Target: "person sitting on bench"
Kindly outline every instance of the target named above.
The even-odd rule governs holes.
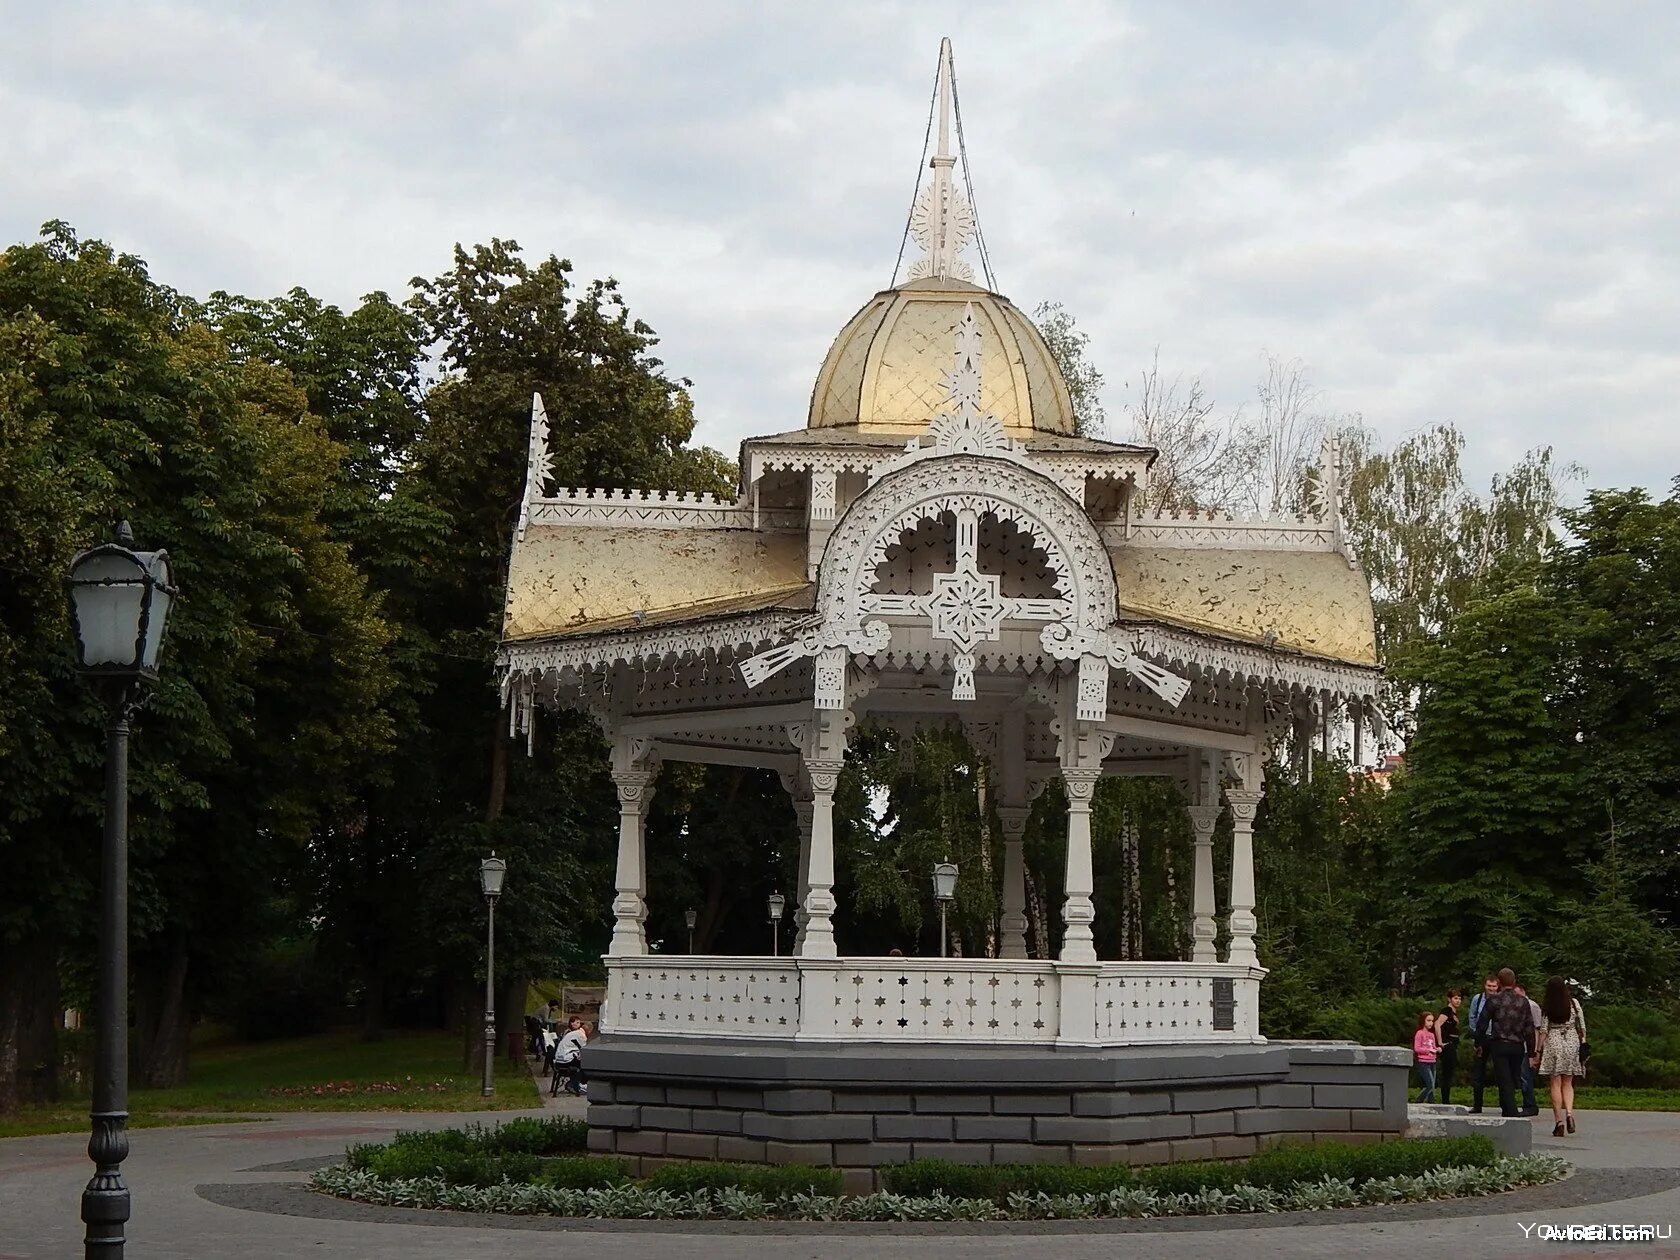
[[[587,1037],[581,1017],[573,1016],[569,1021],[568,1030],[560,1039],[554,1058],[551,1096],[559,1095],[563,1087],[566,1092],[581,1096],[586,1091],[587,1079],[582,1069],[581,1058]]]

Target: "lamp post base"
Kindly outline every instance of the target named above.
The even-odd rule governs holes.
[[[81,1205],[81,1218],[86,1226],[84,1245],[86,1260],[104,1260],[123,1257],[126,1242],[125,1226],[131,1214],[130,1192],[122,1176],[120,1166],[128,1151],[126,1128],[127,1112],[92,1113],[93,1129],[88,1148],[90,1157],[96,1164],[96,1172],[84,1190]]]

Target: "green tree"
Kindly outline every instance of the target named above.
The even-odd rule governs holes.
[[[60,956],[83,975],[99,813],[100,714],[71,673],[59,582],[71,548],[105,537],[118,516],[129,518],[142,542],[169,548],[184,592],[173,613],[162,678],[139,722],[134,758],[131,871],[136,1048],[143,1081],[175,1081],[185,1072],[186,1029],[202,994],[232,977],[264,925],[264,898],[294,870],[314,823],[341,798],[345,749],[380,746],[392,735],[380,712],[389,630],[343,545],[331,539],[319,521],[341,454],[283,371],[234,359],[193,303],[151,280],[143,263],[52,222],[38,244],[10,248],[0,260],[0,325],[20,352],[6,373],[3,466],[34,496],[34,546],[7,559],[20,569],[4,609],[11,684],[29,705],[13,717],[0,812],[0,924],[8,963],[56,977]],[[0,1105],[18,1097],[17,1029],[49,1014],[57,995],[37,984],[40,1001],[0,1027]]]
[[[1060,302],[1043,301],[1034,309],[1033,318],[1065,382],[1073,408],[1076,434],[1088,437],[1103,437],[1106,431],[1106,414],[1101,395],[1105,378],[1089,359],[1089,335],[1078,328],[1075,319]]]
[[[1575,633],[1576,665],[1565,703],[1587,763],[1585,813],[1595,832],[1615,835],[1623,884],[1636,901],[1680,921],[1680,484],[1667,499],[1654,503],[1642,490],[1592,491],[1583,507],[1563,514],[1571,538],[1548,563],[1543,581],[1556,598],[1567,602]]]
[[[1397,879],[1387,893],[1401,910],[1395,928],[1399,947],[1429,977],[1449,982],[1497,924],[1526,939],[1535,939],[1582,867],[1588,844],[1578,823],[1583,784],[1574,724],[1559,702],[1566,692],[1573,623],[1559,603],[1527,583],[1469,605],[1439,638],[1416,645],[1395,669],[1402,682],[1418,691],[1417,730],[1407,747],[1406,768],[1393,785],[1393,849]]]

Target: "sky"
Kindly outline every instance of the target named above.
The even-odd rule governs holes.
[[[890,279],[917,175],[939,37],[952,37],[970,169],[998,288],[1024,309],[1060,301],[1089,336],[1114,439],[1126,438],[1125,405],[1153,355],[1168,374],[1199,377],[1225,414],[1252,400],[1266,354],[1301,360],[1326,413],[1356,414],[1388,443],[1441,421],[1461,426],[1471,479],[1484,483],[1535,445],[1585,466],[1587,484],[1668,487],[1680,457],[1680,4],[1307,3],[669,3],[220,3],[0,3],[0,242],[25,241],[53,217],[147,260],[156,278],[188,293],[278,294],[298,285],[341,305],[446,269],[453,244],[512,237],[531,255],[570,258],[580,277],[616,276],[636,314],[657,329],[668,370],[692,380],[701,440],[732,455],[742,437],[802,427],[821,357],[845,320]]]

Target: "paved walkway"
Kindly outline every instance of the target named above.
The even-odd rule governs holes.
[[[798,1258],[954,1260],[959,1257],[1013,1257],[1029,1247],[1036,1260],[1104,1260],[1115,1255],[1228,1260],[1236,1243],[1247,1260],[1263,1257],[1404,1256],[1469,1253],[1481,1258],[1542,1254],[1680,1257],[1680,1242],[1625,1245],[1544,1244],[1525,1237],[1524,1222],[1680,1225],[1680,1114],[1587,1112],[1574,1139],[1552,1140],[1549,1122],[1536,1121],[1535,1150],[1566,1154],[1582,1172],[1568,1182],[1488,1200],[1316,1214],[1306,1223],[1299,1217],[1229,1217],[1187,1221],[1027,1225],[843,1227],[812,1225],[701,1226],[691,1223],[572,1223],[536,1218],[486,1218],[372,1208],[329,1200],[300,1189],[308,1168],[340,1153],[347,1143],[386,1139],[395,1129],[440,1127],[488,1116],[293,1113],[264,1122],[137,1131],[127,1168],[136,1203],[127,1255],[138,1260],[224,1260],[228,1258],[476,1257],[580,1247],[595,1260],[641,1260],[654,1246],[669,1246],[689,1260],[794,1260]],[[79,1194],[91,1170],[80,1134],[0,1141],[0,1260],[68,1256],[80,1253]],[[556,1108],[581,1115],[580,1100],[561,1099]]]

